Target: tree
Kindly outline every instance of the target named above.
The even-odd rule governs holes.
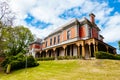
[[[8,2],[4,0],[4,1],[1,0],[0,3],[0,55],[4,55],[3,54],[6,48],[6,33],[7,35],[6,31],[7,32],[9,28],[6,28],[13,25],[13,20],[15,19],[15,15],[14,14],[10,8]]]
[[[9,27],[9,30],[6,37],[8,37],[6,41],[8,42],[5,42],[9,44],[7,44],[8,46],[6,55],[7,54],[9,56],[13,56],[18,54],[19,53],[24,53],[22,54],[26,53],[29,43],[33,41],[34,39],[34,38],[30,30],[29,29],[22,26],[17,26],[15,27],[11,28],[13,27]]]
[[[3,26],[8,26],[9,24],[9,26],[13,25],[13,20],[15,19],[15,15],[13,11],[11,10],[9,5],[7,1],[8,0],[4,1],[0,1],[0,20],[3,24]],[[0,26],[0,28],[1,28],[1,27]]]

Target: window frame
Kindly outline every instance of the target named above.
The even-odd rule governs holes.
[[[50,38],[50,45],[52,45],[52,38]]]
[[[47,40],[46,42],[46,48],[47,46]]]
[[[58,35],[57,38],[57,42],[60,43],[60,35]]]
[[[54,46],[56,43],[56,35],[54,38]]]
[[[67,30],[67,39],[68,41],[71,37],[71,30]],[[69,34],[69,35],[68,36],[68,34]]]

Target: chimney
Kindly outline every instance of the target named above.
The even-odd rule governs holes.
[[[92,13],[89,14],[91,23],[94,24],[95,22],[95,15]]]

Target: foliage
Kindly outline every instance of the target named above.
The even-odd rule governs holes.
[[[38,61],[46,61],[51,60],[55,60],[55,57],[40,57],[42,58],[37,58]]]
[[[21,69],[22,68],[29,67],[33,67],[39,65],[35,59],[34,60],[33,56],[26,56],[28,57],[25,56],[21,53],[17,54],[19,55],[9,57],[5,57],[7,58],[1,63],[2,67],[4,67],[4,70],[6,70],[9,63],[11,66],[11,70]],[[27,65],[27,66],[26,67],[26,65]]]
[[[59,56],[58,55],[57,60],[67,60],[74,59],[78,59],[80,57],[76,56]],[[38,61],[46,61],[51,60],[55,60],[55,57],[40,57],[42,58],[37,58]]]
[[[101,51],[94,53],[96,54],[96,58],[99,59],[109,59],[120,60],[120,56],[118,55],[116,55],[109,53]]]
[[[76,59],[80,57],[76,56],[60,56],[59,55],[58,60],[61,60],[68,59],[66,60],[71,59]]]
[[[115,59],[118,60],[120,60],[120,54],[116,54],[118,55],[115,55]]]
[[[9,31],[8,27],[12,26],[13,24],[14,19],[15,17],[14,13],[10,8],[8,3],[6,3],[8,2],[4,0],[0,0],[0,56],[5,56],[4,53],[5,49],[6,51],[7,46],[5,45],[7,45],[6,40],[7,42],[7,31]]]
[[[6,2],[8,1],[2,0],[4,1],[0,1],[0,56],[5,57],[6,57],[4,61],[3,61],[1,65],[5,68],[6,71],[6,69],[8,64],[12,65],[11,66],[11,68],[12,70],[22,68],[26,66],[24,66],[25,64],[25,60],[26,60],[24,55],[23,54],[24,54],[28,51],[27,50],[29,43],[33,41],[34,39],[34,38],[30,30],[29,29],[22,26],[14,26],[13,28],[13,21],[15,18],[15,16],[13,12],[10,8],[8,3]],[[35,66],[36,64],[36,63],[33,57],[27,57],[28,59],[28,63],[29,62],[28,65],[31,66]],[[34,62],[30,61],[30,63],[29,60],[34,60],[32,61]],[[20,54],[21,52],[22,54]]]
[[[39,65],[35,59],[34,60],[33,56],[29,56],[28,58],[27,56],[27,67],[31,67],[38,66]],[[26,61],[25,59],[24,61]]]
[[[18,27],[10,28],[9,32],[10,30],[9,35],[9,39],[6,41],[10,42],[8,44],[8,48],[6,54],[7,56],[11,56],[12,54],[12,56],[16,55],[21,52],[21,53],[25,54],[27,50],[27,48],[30,42],[31,42],[35,39],[34,38],[30,30],[29,29],[22,26],[16,26]]]
[[[100,51],[95,53],[96,54],[96,58],[101,59],[115,59],[115,56],[112,54],[106,52]]]
[[[3,55],[2,53],[5,53],[6,56],[12,56],[16,55],[21,52],[24,54],[26,53],[28,45],[30,45],[28,44],[34,40],[34,38],[30,30],[29,29],[22,26],[18,26],[14,27],[7,27],[3,30],[1,31],[5,34],[3,34],[4,38],[3,39],[5,40],[0,42],[1,43],[0,46],[1,51],[0,49],[0,54]]]
[[[13,22],[15,18],[15,14],[14,13],[10,8],[8,2],[5,0],[2,1],[2,0],[0,2],[0,56],[5,56],[3,57],[7,56],[11,56],[16,55],[21,52],[24,53],[26,53],[26,49],[30,41],[31,43],[33,40],[34,39],[32,34],[29,29],[22,26],[11,27],[13,26]]]

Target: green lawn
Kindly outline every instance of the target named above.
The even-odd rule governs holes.
[[[60,60],[56,61],[42,61],[38,62],[41,64],[38,66],[33,68],[23,69],[15,71],[10,74],[6,74],[2,72],[0,72],[0,80],[120,80],[120,61],[114,60]]]

